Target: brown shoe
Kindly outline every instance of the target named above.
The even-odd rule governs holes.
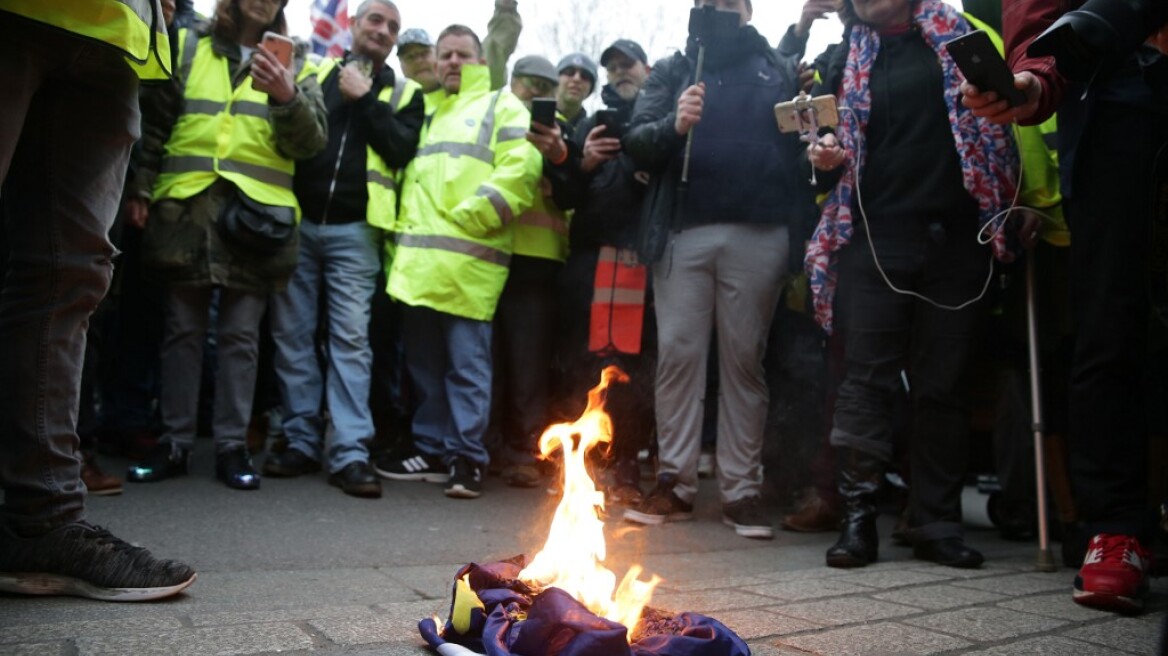
[[[120,495],[123,491],[123,483],[121,479],[113,475],[108,474],[101,470],[96,461],[96,456],[91,453],[84,453],[80,476],[87,489],[89,494],[100,496]]]
[[[794,513],[786,515],[782,518],[781,525],[784,530],[796,532],[826,532],[838,530],[840,517],[838,507],[825,500],[814,487],[807,489],[800,503]]]

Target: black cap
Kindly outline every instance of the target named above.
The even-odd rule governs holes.
[[[627,39],[620,39],[616,41],[602,53],[600,60],[601,66],[606,66],[609,59],[614,52],[619,52],[634,60],[638,60],[647,65],[648,65],[647,55],[641,46],[634,41]]]

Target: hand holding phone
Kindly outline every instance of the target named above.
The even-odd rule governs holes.
[[[623,137],[624,127],[621,121],[619,110],[607,109],[601,109],[596,112],[596,124],[605,128],[602,137],[620,139]]]
[[[556,100],[553,98],[535,98],[532,100],[531,113],[531,122],[540,124],[550,128],[555,125],[556,113]]]
[[[977,88],[980,93],[993,92],[1001,99],[1005,99],[1010,107],[1016,107],[1026,103],[1026,94],[1015,86],[1013,74],[987,34],[980,29],[946,43],[945,47],[968,82]]]
[[[290,69],[292,67],[293,55],[295,44],[291,38],[280,34],[268,31],[264,33],[260,45],[264,49],[274,55],[284,68]]]

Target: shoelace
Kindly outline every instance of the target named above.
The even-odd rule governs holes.
[[[1093,543],[1093,547],[1099,550],[1100,556],[1100,562],[1123,562],[1132,566],[1127,560],[1127,552],[1132,551],[1143,563],[1147,563],[1150,559],[1147,553],[1135,539],[1124,536],[1109,535],[1102,538]]]
[[[114,550],[125,552],[135,551],[141,548],[133,545],[119,538],[103,527],[83,521],[79,523],[92,529],[94,533],[94,537],[98,545],[110,545]]]

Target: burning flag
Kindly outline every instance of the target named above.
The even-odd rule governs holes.
[[[611,365],[602,372],[600,383],[589,392],[586,410],[576,422],[551,425],[540,438],[540,449],[545,458],[561,450],[563,496],[554,514],[546,543],[529,564],[524,556],[497,563],[467,565],[456,573],[449,619],[444,626],[435,618],[420,621],[419,630],[426,643],[444,656],[482,653],[499,656],[750,656],[749,646],[717,620],[693,613],[667,614],[646,607],[660,578],[655,575],[648,581],[638,580],[642,567],[632,566],[618,587],[615,574],[603,565],[607,552],[600,513],[605,500],[587,471],[586,456],[592,448],[612,441],[612,423],[604,408],[607,389],[614,382],[628,382],[628,376]]]

